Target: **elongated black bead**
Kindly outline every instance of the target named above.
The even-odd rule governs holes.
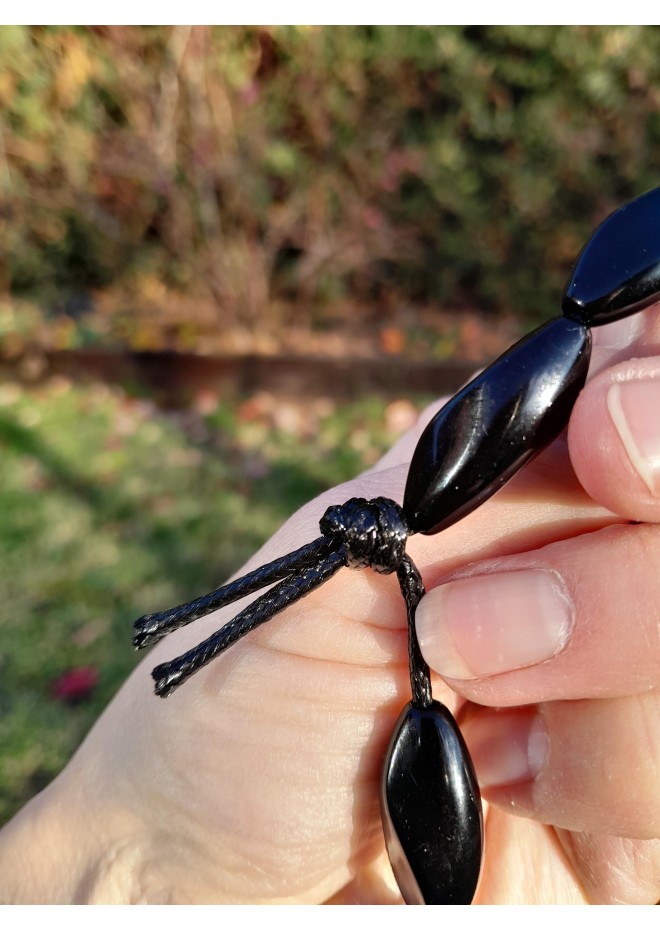
[[[562,299],[562,309],[565,315],[591,326],[606,324],[634,313],[660,299],[660,188],[656,188],[624,206],[612,214],[598,227],[581,252],[576,262]]]
[[[405,491],[403,508],[411,531],[432,534],[446,528],[478,507],[562,431],[586,378],[591,344],[590,330],[579,322],[560,317],[542,326],[519,342],[455,395],[433,419],[420,438],[412,459]]]
[[[470,904],[479,879],[483,845],[483,820],[480,796],[471,760],[463,739],[451,713],[439,702],[434,701],[422,710],[408,704],[400,715],[391,740],[385,762],[381,786],[381,809],[387,849],[397,882],[407,904]]]

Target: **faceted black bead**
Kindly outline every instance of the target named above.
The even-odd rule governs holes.
[[[483,821],[480,795],[471,760],[459,730],[450,712],[440,703],[433,701],[428,708],[419,709],[408,703],[400,716],[386,756],[381,785],[381,809],[387,849],[397,882],[407,904],[470,904],[473,898],[480,874],[483,844]]]
[[[428,425],[416,447],[408,474],[403,507],[411,531],[432,534],[446,528],[478,507],[559,434],[568,421],[571,410],[586,378],[591,342],[589,330],[579,322],[560,317],[544,325],[520,341],[453,397]]]
[[[583,249],[576,262],[562,299],[562,309],[565,315],[591,326],[605,324],[632,314],[660,299],[660,188],[656,188],[624,206],[609,216],[596,230]]]

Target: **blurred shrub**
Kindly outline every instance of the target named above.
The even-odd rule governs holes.
[[[541,315],[554,310],[559,287],[586,233],[618,203],[657,184],[660,173],[660,30],[656,27],[478,27],[2,27],[0,33],[0,230],[6,246],[0,258],[0,290],[44,294],[123,282],[137,294],[152,282],[215,299],[219,322],[266,328],[312,312],[321,324],[328,307],[346,296],[392,316],[403,303],[438,301]]]

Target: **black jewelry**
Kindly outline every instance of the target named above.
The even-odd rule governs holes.
[[[381,789],[383,827],[390,860],[404,899],[410,904],[470,904],[478,884],[483,847],[483,827],[480,795],[470,757],[451,713],[432,698],[429,669],[420,653],[414,622],[416,606],[425,592],[419,571],[405,551],[407,537],[413,533],[434,534],[454,524],[485,501],[563,431],[587,375],[591,346],[590,329],[636,313],[660,298],[660,191],[659,187],[616,211],[595,231],[578,258],[562,298],[562,314],[521,340],[452,398],[430,422],[417,444],[408,474],[403,507],[384,497],[369,501],[357,498],[329,508],[320,521],[321,537],[215,591],[179,607],[141,617],[134,626],[134,647],[151,645],[170,632],[266,586],[274,585],[199,646],[153,670],[156,694],[164,698],[190,676],[246,634],[323,583],[343,566],[396,574],[407,609],[412,700],[402,711],[385,757]]]

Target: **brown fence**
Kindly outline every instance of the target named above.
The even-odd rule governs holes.
[[[97,380],[149,391],[159,403],[169,406],[183,406],[201,389],[210,388],[228,396],[266,390],[285,396],[330,396],[342,399],[368,393],[377,393],[388,397],[418,394],[441,395],[453,392],[474,373],[475,363],[462,361],[420,362],[389,358],[360,359],[352,358],[343,359],[303,356],[281,356],[273,357],[254,355],[212,357],[170,352],[147,352],[121,353],[93,350],[70,350],[66,351],[43,351],[38,354],[0,363],[0,377],[10,377],[32,382],[42,382],[52,375],[63,375],[75,381]]]

